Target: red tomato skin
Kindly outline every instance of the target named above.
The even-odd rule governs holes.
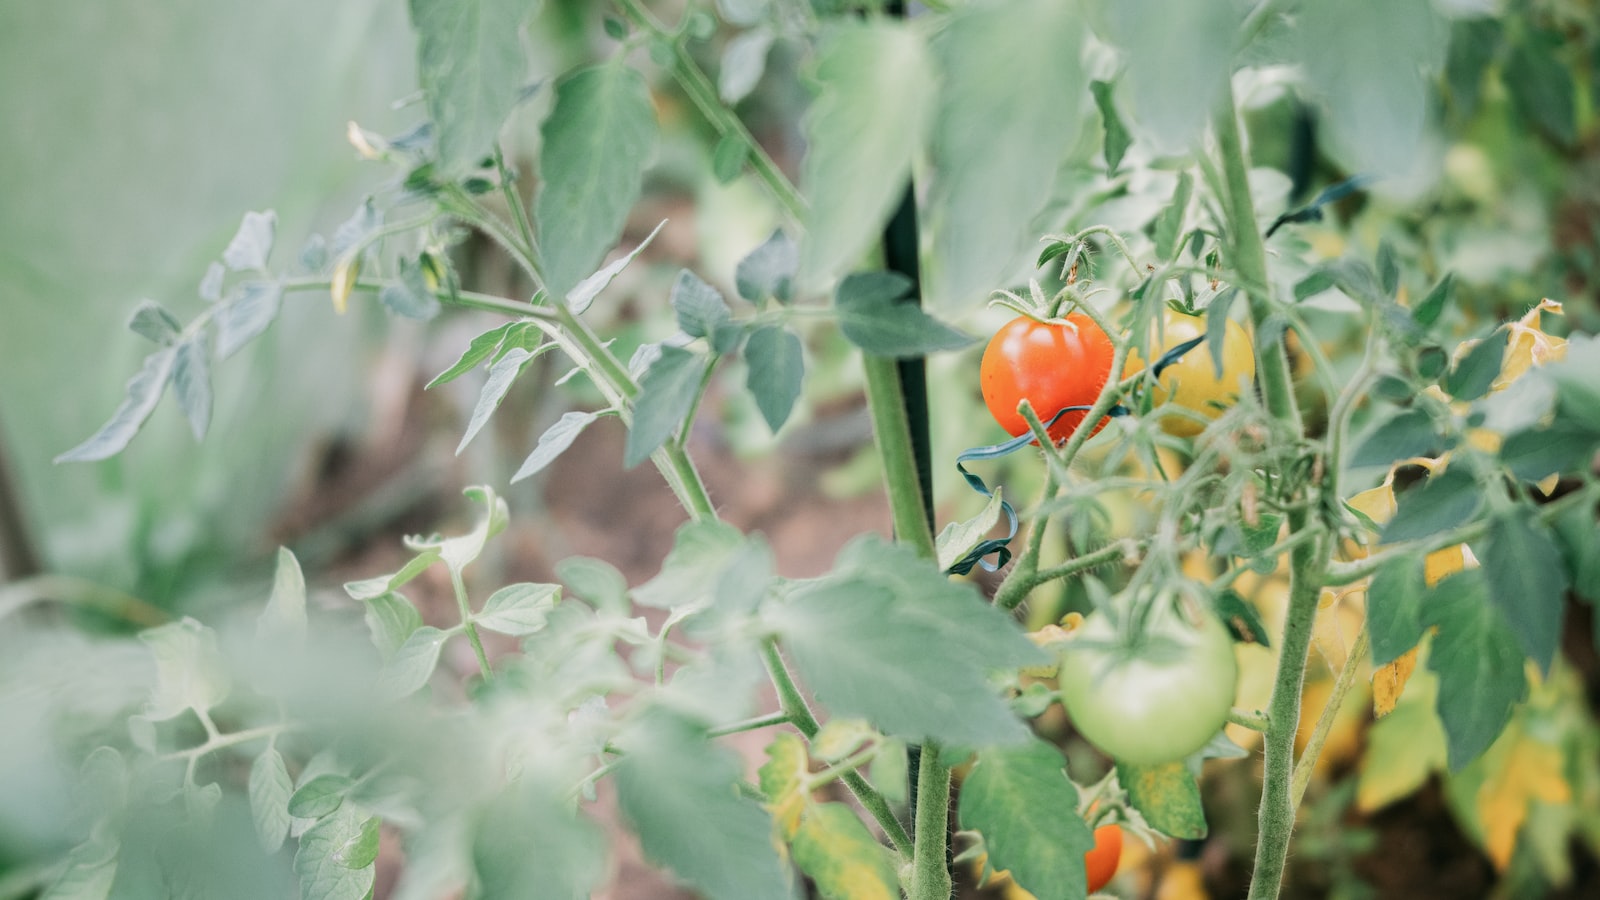
[[[1021,315],[999,329],[987,344],[980,367],[980,387],[986,404],[997,422],[1013,437],[1028,432],[1027,422],[1016,410],[1021,399],[1027,398],[1043,422],[1064,407],[1093,405],[1110,374],[1114,351],[1110,337],[1082,312],[1066,316],[1066,324],[1042,322]],[[1067,440],[1084,420],[1084,411],[1068,412],[1049,429],[1050,436],[1058,444]],[[1096,432],[1106,423],[1104,419],[1094,427]]]
[[[1088,890],[1091,894],[1104,888],[1111,880],[1118,868],[1123,842],[1121,827],[1113,823],[1098,827],[1094,833],[1095,844],[1085,856]]]

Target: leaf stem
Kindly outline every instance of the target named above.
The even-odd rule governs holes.
[[[707,735],[711,737],[719,737],[792,723],[791,717],[787,712],[779,711],[731,723],[711,729]]]
[[[1356,674],[1362,661],[1367,657],[1370,641],[1368,622],[1364,618],[1362,624],[1327,701],[1294,769],[1291,790],[1294,808],[1298,809],[1311,778],[1317,760],[1346,697],[1354,683]]]
[[[1264,733],[1269,730],[1271,721],[1268,715],[1260,711],[1249,711],[1234,707],[1229,713],[1227,718],[1228,722],[1251,730]]]
[[[1015,609],[1032,590],[1051,581],[1067,578],[1080,573],[1124,558],[1138,546],[1138,542],[1127,539],[1122,539],[1095,550],[1046,569],[1019,570],[1005,580],[995,597],[995,604],[1006,610]]]
[[[460,571],[453,565],[449,567],[451,582],[461,618],[461,624],[475,653],[484,680],[488,682],[493,680],[493,673],[477,629],[472,619],[472,613],[467,591]]]

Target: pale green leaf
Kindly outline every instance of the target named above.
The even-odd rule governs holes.
[[[527,74],[521,40],[522,25],[538,4],[525,0],[410,0],[411,21],[418,34],[418,73],[437,138],[441,174],[451,178],[464,174],[493,152],[497,134],[517,100]]]
[[[534,632],[544,627],[548,613],[560,599],[561,586],[553,584],[519,583],[498,589],[486,602],[482,611],[472,618],[477,625],[504,634],[520,637]]]
[[[253,822],[264,853],[273,854],[281,847],[288,833],[291,822],[289,803],[292,792],[292,784],[282,755],[274,747],[270,747],[256,758],[251,768],[248,784],[248,793]]]
[[[297,641],[303,639],[307,627],[306,588],[303,574],[295,555],[287,547],[280,547],[277,556],[273,587],[266,606],[256,622],[258,635],[279,637]]]
[[[511,483],[515,483],[544,469],[562,453],[569,448],[583,430],[601,416],[602,412],[569,411],[541,435],[534,449],[511,478]]]
[[[110,418],[96,433],[79,445],[55,457],[54,462],[83,461],[98,461],[115,455],[124,449],[155,408],[172,377],[175,354],[174,348],[167,347],[146,356],[140,371],[128,381],[124,400]]]
[[[157,684],[145,712],[147,718],[157,721],[171,718],[189,709],[208,710],[227,697],[230,687],[230,679],[213,631],[190,617],[145,631],[138,636],[149,648],[156,664]]]
[[[661,346],[659,357],[652,363],[641,381],[639,394],[634,403],[634,417],[625,443],[624,464],[628,469],[636,466],[676,433],[688,415],[698,393],[707,361],[701,354],[671,346]]]
[[[1077,792],[1064,770],[1065,761],[1058,749],[1036,738],[1014,748],[992,748],[981,751],[961,790],[959,802],[959,826],[982,833],[990,868],[1009,871],[1016,883],[1041,900],[1076,900],[1083,896],[1082,886],[1086,883],[1084,855],[1094,844],[1092,832],[1077,811]]]
[[[772,325],[755,329],[748,338],[742,351],[747,371],[746,384],[770,429],[776,433],[785,423],[802,391],[804,372],[803,348],[800,339],[782,326]]]
[[[874,838],[851,808],[842,803],[824,803],[806,810],[793,841],[793,854],[796,864],[815,884],[821,896],[827,900],[899,900],[899,881],[891,852]]]

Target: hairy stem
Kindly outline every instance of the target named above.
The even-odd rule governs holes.
[[[868,403],[883,467],[896,537],[914,548],[919,556],[932,560],[935,555],[931,528],[923,502],[910,429],[905,416],[900,377],[893,359],[865,354],[863,361],[866,374]]]
[[[923,744],[918,774],[918,797],[915,812],[915,845],[909,900],[949,900],[953,888],[947,861],[947,830],[949,826],[949,804],[951,785],[951,768],[942,760],[939,744],[932,742]]]
[[[1298,809],[1313,773],[1315,763],[1336,719],[1345,699],[1354,683],[1356,674],[1370,647],[1370,634],[1365,619],[1337,677],[1333,689],[1293,772],[1291,790],[1294,808]]]

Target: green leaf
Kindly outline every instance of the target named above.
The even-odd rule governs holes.
[[[1104,132],[1103,153],[1108,174],[1114,175],[1132,141],[1131,137],[1117,111],[1112,93],[1112,85],[1105,81],[1095,80],[1090,83],[1091,91],[1100,114]]]
[[[1456,772],[1487,749],[1508,723],[1514,705],[1526,696],[1525,656],[1502,616],[1489,602],[1482,570],[1468,569],[1442,580],[1429,591],[1423,605],[1423,627],[1438,627],[1430,649],[1428,667],[1440,676],[1437,710],[1447,733],[1449,768]]]
[[[1307,5],[1297,16],[1301,55],[1311,91],[1323,101],[1333,149],[1348,169],[1380,175],[1403,175],[1412,167],[1421,146],[1428,117],[1428,75],[1441,67],[1449,31],[1430,3],[1381,0],[1348,0],[1338,3],[1322,3]]]
[[[1057,748],[1035,737],[1014,748],[983,749],[961,788],[958,814],[961,828],[981,832],[992,869],[1009,871],[1017,884],[1041,900],[1075,900],[1082,897],[1086,877],[1084,855],[1094,846],[1092,831],[1077,813],[1078,793],[1064,771],[1065,761]]]
[[[222,261],[230,269],[235,271],[254,270],[265,270],[274,241],[277,220],[274,210],[263,212],[246,212],[238,230],[224,251]]]
[[[723,102],[732,106],[747,97],[757,86],[765,70],[768,52],[775,38],[774,32],[764,27],[757,27],[736,35],[724,47],[718,79],[718,91]]]
[[[136,308],[130,317],[127,326],[132,332],[163,346],[168,346],[175,342],[182,330],[182,324],[167,310],[153,301],[144,299]]]
[[[313,778],[294,792],[288,801],[287,814],[296,818],[320,818],[338,810],[356,783],[346,775],[324,774]]]
[[[1227,3],[1193,3],[1170,0],[1128,0],[1105,5],[1108,40],[1121,50],[1126,62],[1120,85],[1136,130],[1151,137],[1159,150],[1166,152],[1186,150],[1202,131],[1228,83],[1242,7]]]
[[[512,385],[529,363],[554,344],[546,344],[534,350],[515,347],[508,350],[490,367],[489,375],[481,389],[463,436],[455,451],[458,456],[482,428],[504,399]]]
[[[417,628],[395,652],[379,677],[379,685],[389,695],[396,698],[408,696],[421,688],[428,682],[436,668],[441,648],[451,634],[434,627],[424,625]]]
[[[722,522],[691,522],[680,527],[674,537],[674,544],[663,563],[660,573],[654,578],[633,590],[633,598],[639,605],[654,608],[673,609],[692,604],[704,604],[711,596],[717,577],[734,558],[745,540],[737,528]]]
[[[973,339],[930,316],[908,295],[912,287],[911,281],[903,275],[891,272],[867,272],[848,275],[838,286],[835,302],[840,327],[846,338],[869,354],[902,358],[962,347],[972,343]]]
[[[146,356],[140,371],[127,382],[125,398],[107,422],[87,440],[54,458],[55,463],[74,461],[86,462],[102,460],[120,453],[128,444],[155,408],[172,377],[175,353],[173,348],[167,347]]]
[[[708,360],[701,354],[671,346],[661,346],[659,357],[652,363],[641,381],[639,394],[634,402],[634,418],[625,443],[624,466],[630,469],[643,461],[680,429],[694,404]]]
[[[1398,460],[1433,455],[1452,446],[1453,442],[1441,437],[1431,416],[1420,407],[1398,411],[1388,417],[1379,419],[1369,427],[1351,454],[1348,464],[1352,468],[1381,465],[1386,467]]]
[[[439,558],[453,571],[458,573],[481,555],[488,539],[505,530],[509,520],[509,512],[504,499],[498,497],[490,487],[478,485],[466,488],[463,492],[468,498],[485,506],[485,514],[479,518],[472,531],[454,538],[406,538],[407,546],[416,551],[436,550]],[[391,581],[389,589],[399,586]]]
[[[1582,506],[1575,506],[1559,515],[1554,523],[1554,531],[1562,551],[1574,590],[1592,603],[1600,603],[1600,541],[1595,541],[1595,534],[1600,528],[1592,509]],[[1595,625],[1600,629],[1600,620]]]
[[[793,283],[799,260],[799,251],[793,241],[780,229],[738,262],[735,274],[735,285],[740,297],[755,303],[771,298],[783,303],[790,302],[793,294]]]
[[[242,347],[262,334],[273,322],[279,314],[283,290],[281,283],[274,281],[252,281],[240,285],[215,311],[212,320],[217,332],[216,354],[220,360],[225,360]]]
[[[800,264],[803,284],[819,284],[852,267],[874,242],[905,191],[912,163],[927,130],[936,79],[920,32],[906,25],[881,19],[867,23],[846,21],[825,32],[817,49],[814,79],[817,95],[801,125],[808,144],[801,181],[808,204]]]
[[[1192,192],[1193,182],[1192,177],[1188,171],[1182,171],[1179,175],[1171,203],[1158,215],[1153,224],[1153,239],[1155,243],[1157,256],[1163,260],[1171,259],[1178,246],[1178,240],[1181,234]]]
[[[1514,100],[1516,109],[1523,119],[1562,147],[1573,146],[1577,134],[1576,91],[1569,69],[1562,61],[1563,47],[1567,42],[1561,34],[1541,29],[1528,29],[1513,46],[1502,73],[1502,77]]]
[[[330,250],[330,255],[336,259],[342,258],[359,245],[368,244],[383,224],[383,214],[377,207],[372,197],[368,196],[354,211],[351,215],[336,228]],[[369,245],[367,253],[372,252]]]
[[[40,900],[106,900],[110,896],[117,874],[120,850],[120,844],[116,839],[91,837],[91,839],[75,847],[68,853],[65,867],[39,896]]]
[[[457,361],[427,384],[425,389],[429,389],[452,381],[474,368],[482,362],[492,356],[510,331],[521,326],[520,322],[510,322],[474,337]]]
[[[792,844],[794,862],[815,884],[820,895],[827,900],[900,900],[899,882],[891,851],[876,840],[851,808],[842,803],[823,803],[806,810]]]
[[[1372,663],[1375,668],[1387,665],[1417,645],[1424,633],[1422,622],[1423,600],[1427,590],[1423,560],[1417,556],[1407,555],[1385,561],[1372,576],[1367,593],[1367,611],[1371,642]]]
[[[1600,445],[1600,433],[1585,424],[1558,417],[1547,427],[1519,431],[1506,438],[1499,450],[1499,458],[1513,474],[1524,481],[1537,482],[1552,474],[1564,474],[1582,471],[1588,467]]]
[[[197,441],[202,440],[207,432],[211,416],[213,400],[207,352],[203,334],[177,345],[172,379],[174,393]]]
[[[1565,359],[1544,365],[1541,371],[1556,384],[1559,399],[1558,408],[1560,416],[1582,424],[1595,431],[1600,431],[1600,337],[1575,333],[1569,340]]]
[[[1428,293],[1424,298],[1413,307],[1412,314],[1414,321],[1425,328],[1430,327],[1436,322],[1444,309],[1451,305],[1454,297],[1454,275],[1448,272]]]
[[[882,738],[867,722],[861,720],[836,718],[824,723],[810,742],[810,751],[819,759],[825,762],[837,762],[844,759],[870,741]]]
[[[614,773],[619,804],[649,860],[669,868],[710,900],[789,900],[788,876],[772,843],[772,820],[758,804],[741,797],[735,789],[743,768],[733,753],[706,740],[703,731],[674,716],[653,709],[615,741],[623,751]]]
[[[611,64],[579,70],[563,78],[557,85],[555,105],[542,127],[543,148],[539,158],[540,189],[534,206],[547,286],[553,296],[564,296],[595,270],[607,250],[616,243],[628,214],[640,194],[643,173],[656,144],[657,126],[647,86],[639,72],[622,64],[619,58]]]
[[[223,286],[226,275],[226,270],[222,264],[217,262],[212,262],[208,267],[198,287],[198,295],[203,299],[209,302],[215,302],[221,299]]]
[[[1480,510],[1484,500],[1480,487],[1470,474],[1453,468],[1429,477],[1421,484],[1401,493],[1398,498],[1398,510],[1380,534],[1380,543],[1393,543],[1426,537],[1467,522]]]
[[[594,299],[650,244],[665,225],[667,220],[662,220],[633,250],[603,267],[577,284],[573,289],[566,294],[565,303],[574,314],[582,314],[591,306]]]
[[[627,594],[628,588],[626,579],[614,566],[602,560],[584,557],[566,557],[556,564],[555,571],[558,578],[567,585],[571,593],[583,598],[596,610],[626,615],[630,610]]]
[[[991,496],[985,506],[976,516],[963,522],[951,522],[942,529],[936,540],[936,565],[945,572],[986,540],[989,533],[1000,520],[1002,512],[1002,489],[997,488]]]
[[[796,586],[768,614],[803,680],[834,715],[867,719],[886,734],[970,746],[1013,744],[1027,739],[1028,731],[990,685],[987,675],[994,670],[1044,663],[1046,655],[1028,641],[1011,618],[978,598],[969,584],[949,581],[929,560],[920,559],[912,551],[871,536],[854,541],[842,551],[832,575]]]
[[[1542,673],[1547,676],[1560,641],[1566,591],[1569,586],[1568,571],[1553,534],[1528,511],[1491,515],[1485,537],[1472,547],[1481,563],[1490,603],[1501,610],[1524,652],[1538,664]]]
[[[548,613],[560,599],[561,586],[553,584],[519,583],[498,589],[486,602],[482,611],[472,618],[477,625],[504,634],[520,637],[543,629]]]
[[[712,173],[717,182],[724,185],[730,184],[742,174],[750,153],[750,145],[740,136],[730,134],[721,138],[714,147],[712,159]]]
[[[1493,17],[1459,19],[1453,23],[1446,65],[1446,81],[1449,87],[1454,114],[1462,121],[1469,119],[1477,108],[1485,71],[1496,55],[1503,38],[1503,25]]]
[[[515,483],[542,470],[569,448],[583,430],[601,416],[602,412],[569,411],[541,435],[534,449],[511,478],[511,483]]]
[[[190,617],[144,631],[139,636],[149,649],[155,661],[157,679],[155,688],[144,715],[154,721],[169,719],[189,709],[208,710],[220,703],[229,695],[230,680],[213,631]]]
[[[396,284],[386,285],[379,293],[380,303],[390,312],[401,317],[424,321],[433,320],[441,310],[441,304],[434,292],[429,288],[420,263],[415,259],[403,256],[399,263],[400,281]]]
[[[1294,295],[1298,303],[1332,288],[1335,282],[1333,274],[1326,268],[1316,268],[1295,284]]]
[[[370,860],[362,866],[348,865],[366,856],[369,845],[375,853],[378,838],[377,819],[364,816],[348,803],[333,814],[318,821],[301,836],[293,867],[300,880],[301,900],[365,900],[373,889],[375,871]]]
[[[496,793],[479,814],[472,834],[471,855],[481,897],[490,898],[538,897],[553,900],[581,900],[589,897],[607,875],[605,836],[591,820],[569,808],[558,793],[528,784],[524,780]]]
[[[252,764],[248,785],[248,792],[253,821],[263,852],[275,855],[287,836],[291,822],[289,807],[292,785],[283,757],[275,748],[269,747]]]
[[[720,291],[705,282],[688,269],[682,269],[671,290],[670,301],[680,329],[688,336],[707,339],[717,353],[727,352],[721,335],[728,332],[732,317],[732,312]]]
[[[1399,285],[1400,273],[1393,245],[1386,237],[1381,240],[1377,249],[1375,262],[1380,286],[1385,297],[1392,298],[1396,296]]]
[[[257,620],[257,635],[298,641],[303,639],[307,628],[306,587],[302,571],[294,554],[287,547],[280,547],[277,556],[273,587],[266,606]]]
[[[1228,628],[1236,641],[1259,644],[1263,647],[1271,647],[1270,640],[1266,628],[1254,606],[1233,590],[1227,590],[1216,596],[1214,603],[1214,609],[1218,616]]]
[[[364,617],[374,643],[385,661],[391,660],[401,647],[423,625],[420,614],[407,598],[397,592],[387,592],[366,599],[366,608]]]
[[[1193,773],[1183,760],[1163,764],[1138,766],[1121,763],[1116,765],[1118,782],[1128,794],[1128,800],[1140,813],[1151,827],[1171,837],[1197,840],[1205,837],[1208,831],[1198,786]]]
[[[436,136],[441,174],[452,179],[466,173],[493,152],[499,129],[517,102],[527,72],[521,41],[522,25],[536,5],[524,0],[409,0],[412,24],[419,35],[417,69]]]
[[[933,251],[923,258],[925,292],[931,305],[944,312],[976,307],[1029,256],[1027,249],[1039,233],[1033,219],[1044,210],[1064,159],[1079,139],[1088,94],[1079,52],[1084,36],[1083,15],[1077,5],[1056,0],[1010,0],[1006,2],[961,4],[931,39],[938,68],[935,122],[930,151],[934,175],[924,208]],[[1027,123],[1027,140],[1012,140],[1018,123]]]
[[[802,391],[804,371],[803,347],[800,339],[782,326],[772,325],[758,328],[751,333],[742,351],[747,369],[746,384],[770,429],[776,433],[785,423]]]
[[[346,583],[343,587],[350,597],[357,600],[370,600],[396,590],[413,579],[440,558],[437,548],[430,548],[414,557],[395,573]]]
[[[1507,329],[1501,328],[1496,330],[1472,346],[1464,356],[1456,363],[1443,382],[1444,389],[1455,399],[1465,401],[1475,400],[1487,393],[1500,372],[1509,334]]]

